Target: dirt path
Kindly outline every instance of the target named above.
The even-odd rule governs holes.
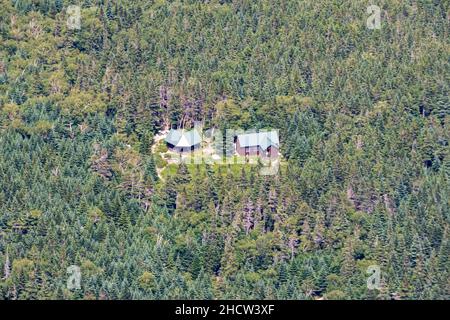
[[[158,134],[153,137],[153,142],[154,142],[151,148],[152,153],[155,153],[155,149],[158,143],[166,137],[169,131],[167,130],[165,130],[158,133]]]
[[[153,137],[153,144],[151,147],[151,152],[152,154],[156,154],[156,148],[160,141],[164,139],[167,135],[169,131],[170,130],[163,130]],[[164,178],[163,178],[161,173],[164,168],[160,168],[156,167],[156,171],[159,179],[164,182]],[[163,156],[163,154],[160,155]]]

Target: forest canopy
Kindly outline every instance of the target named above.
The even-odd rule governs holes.
[[[449,299],[450,139],[449,1],[376,0],[381,10],[381,29],[367,28],[367,1],[289,0],[132,1],[92,0],[0,0],[0,299]],[[161,129],[191,127],[198,121],[206,128],[278,129],[284,164],[276,176],[259,175],[258,166],[208,165],[180,165],[161,177],[165,162],[151,145]],[[368,267],[376,265],[381,269],[381,285],[376,289],[367,288]],[[71,290],[67,285],[69,266],[79,266],[82,286]],[[80,6],[80,28],[71,27],[69,5]]]

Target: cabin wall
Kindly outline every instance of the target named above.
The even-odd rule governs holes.
[[[240,146],[239,140],[237,140],[236,143],[236,151],[239,155],[243,156],[248,155],[261,155],[264,153],[260,147],[259,146],[243,147]]]
[[[253,146],[246,149],[245,147],[241,147],[238,139],[236,142],[236,152],[241,156],[249,155],[253,156],[254,155],[259,155],[265,158],[274,158],[278,157],[279,150],[278,148],[274,146],[270,146],[267,150],[263,150],[260,146]]]
[[[271,146],[266,149],[268,150],[262,153],[263,157],[268,158],[277,158],[278,156],[279,150],[278,148],[274,146]]]
[[[170,144],[168,144],[168,146],[170,150],[175,152],[180,153],[186,154],[199,149],[200,148],[200,144],[195,145],[192,147],[191,148],[187,147],[184,148],[176,147]]]
[[[245,154],[245,148],[241,147],[238,139],[236,139],[236,151],[239,155],[244,156]]]

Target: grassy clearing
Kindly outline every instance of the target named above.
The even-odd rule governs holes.
[[[219,171],[219,167],[221,167],[222,173],[225,174],[230,171],[234,175],[240,175],[243,169],[248,172],[253,168],[257,167],[257,158],[256,161],[247,163],[242,163],[241,159],[235,159],[234,163],[216,163],[210,164],[211,169],[215,172]],[[161,174],[164,180],[168,177],[176,174],[179,164],[177,163],[170,163],[162,169]],[[200,163],[198,164],[186,162],[186,166],[191,174],[196,174],[200,169],[200,172],[205,172],[207,167],[207,163]],[[287,167],[287,162],[281,160],[280,165],[280,169]],[[233,158],[239,158],[234,156]]]

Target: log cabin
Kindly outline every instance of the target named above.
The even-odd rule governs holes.
[[[201,136],[195,128],[191,130],[179,129],[171,129],[167,135],[165,140],[169,149],[173,151],[181,153],[190,152],[195,150],[199,148],[201,143]]]
[[[279,142],[278,131],[274,130],[270,131],[263,131],[252,133],[246,133],[237,135],[235,140],[236,142],[236,151],[239,155],[244,156],[249,156],[253,155],[270,158],[274,158],[278,157],[279,153]]]

